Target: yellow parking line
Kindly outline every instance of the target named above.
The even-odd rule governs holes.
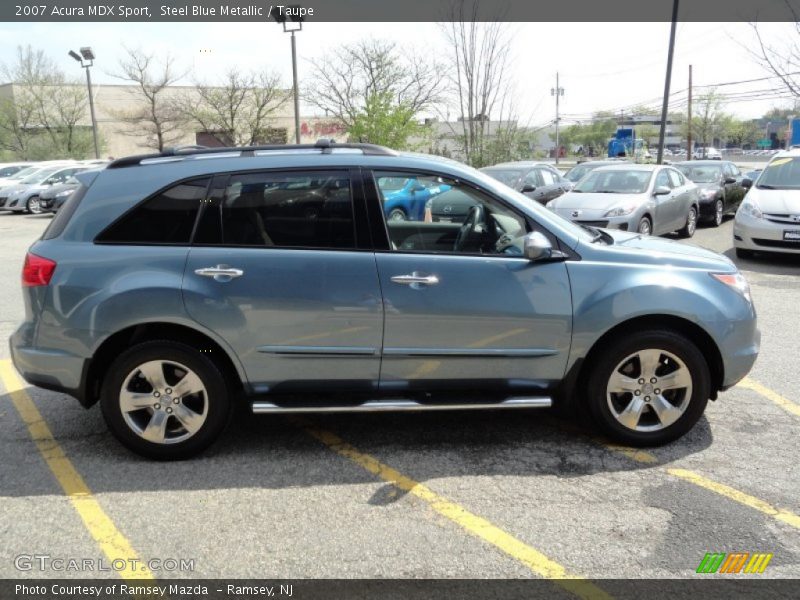
[[[800,417],[800,406],[761,384],[747,377],[737,384],[737,387],[741,387],[752,390],[770,400],[783,409],[791,414]]]
[[[94,497],[84,481],[53,436],[46,422],[25,390],[24,385],[9,360],[0,360],[0,378],[16,409],[27,426],[28,430],[40,453],[91,535],[111,563],[117,558],[125,560],[126,568],[117,572],[124,579],[154,579],[153,575],[138,558],[128,540],[122,535]],[[140,566],[138,570],[132,569],[133,561]]]
[[[557,579],[553,582],[582,599],[610,600],[610,596],[596,585],[568,573],[564,567],[487,520],[434,492],[426,486],[404,475],[373,457],[360,452],[333,433],[319,428],[301,418],[290,419],[312,436],[341,456],[348,459],[384,481],[426,502],[434,511],[458,525],[472,535],[496,547],[507,555],[523,564],[536,574],[545,578]]]
[[[800,516],[785,510],[776,508],[766,502],[723,484],[708,479],[692,471],[681,469],[667,469],[667,473],[709,490],[761,512],[796,528],[800,529]]]

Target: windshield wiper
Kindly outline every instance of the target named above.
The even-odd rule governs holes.
[[[772,185],[766,184],[758,184],[756,187],[760,189],[778,189],[777,187]]]
[[[583,191],[582,190],[574,189],[574,187],[571,191],[575,193],[583,193]]]
[[[610,190],[599,190],[594,193],[607,193],[612,194],[621,193],[621,192]]]
[[[593,234],[594,236],[591,243],[595,243],[600,240],[602,240],[608,245],[613,244],[613,238],[609,234],[605,232],[600,229],[593,226],[582,224],[578,224],[583,228]]]

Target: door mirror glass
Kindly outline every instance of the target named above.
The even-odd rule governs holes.
[[[665,186],[657,186],[654,191],[653,194],[656,196],[663,195],[667,195],[671,193],[671,189],[669,187]]]
[[[724,182],[726,184],[731,184],[736,183],[736,179],[733,177],[725,177]]]
[[[752,185],[753,181],[749,178],[744,178],[741,183],[742,187],[746,189],[749,189]]]
[[[527,193],[532,192],[536,190],[536,186],[529,183],[525,183],[527,184],[524,184],[521,190],[522,193]]]
[[[546,236],[540,232],[531,232],[524,237],[524,256],[531,261],[538,261],[550,258],[552,255],[552,245]]]

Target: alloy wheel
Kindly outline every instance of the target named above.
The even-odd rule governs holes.
[[[205,423],[208,413],[208,394],[205,386],[197,374],[182,364],[172,361],[154,360],[143,363],[131,371],[125,379],[119,393],[119,403],[124,421],[133,432],[143,439],[156,444],[175,444],[191,438]]]
[[[606,399],[612,415],[622,425],[631,430],[641,432],[655,432],[666,428],[674,423],[684,414],[691,400],[693,383],[692,375],[685,363],[675,355],[662,349],[651,348],[638,351],[626,357],[613,369],[606,386]]]

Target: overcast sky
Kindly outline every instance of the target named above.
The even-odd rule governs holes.
[[[522,123],[539,126],[553,119],[555,110],[550,92],[558,70],[565,93],[560,107],[564,124],[599,110],[618,110],[638,104],[661,106],[670,23],[508,23],[508,33],[512,39],[512,74]],[[232,64],[244,69],[269,68],[280,72],[287,86],[291,84],[290,36],[273,23],[1,23],[0,28],[0,60],[12,60],[17,45],[30,44],[45,51],[66,70],[82,75],[67,51],[85,45],[92,46],[98,58],[92,75],[97,83],[120,83],[111,76],[125,45],[174,56],[185,69],[193,68],[202,80],[213,82]],[[745,23],[683,23],[678,26],[672,88],[676,93],[688,88],[688,64],[693,64],[695,86],[755,79],[769,76],[747,52],[755,44],[751,27]],[[308,72],[307,59],[321,56],[337,45],[372,36],[395,41],[401,46],[413,47],[429,56],[443,56],[447,50],[440,30],[436,23],[307,23],[297,38],[301,84]],[[761,100],[730,102],[725,109],[742,117],[757,117],[773,106],[788,106],[792,101],[774,97],[782,93],[775,79],[719,87],[718,91],[737,94],[754,90]],[[769,39],[790,40],[795,33],[791,24],[761,24],[762,35]],[[685,110],[685,92],[675,95],[674,108]],[[303,112],[307,114],[313,110],[305,106]]]

